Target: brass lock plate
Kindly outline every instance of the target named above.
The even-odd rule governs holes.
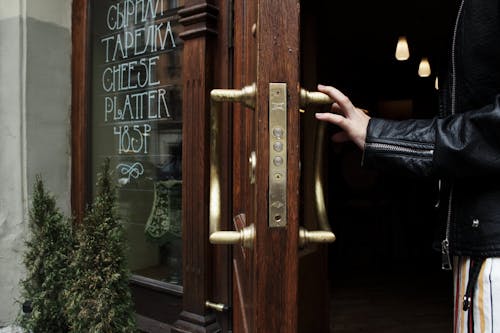
[[[287,88],[286,83],[270,83],[269,86],[269,191],[268,195],[269,209],[269,227],[285,227],[287,224],[286,208],[287,168]]]

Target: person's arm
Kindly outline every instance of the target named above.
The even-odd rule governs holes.
[[[422,120],[413,120],[395,121],[377,118],[372,118],[369,123],[363,153],[362,166],[370,168],[389,172],[406,173],[410,173],[417,176],[429,176],[435,173],[433,160],[435,151],[435,137],[436,119]]]
[[[500,175],[500,95],[497,95],[492,103],[477,110],[473,110],[436,120],[436,144],[434,162],[437,170],[439,174],[450,175],[457,177],[473,177],[496,176]]]
[[[336,101],[336,107],[332,107],[332,111],[339,113],[333,117],[326,114],[316,114],[318,119],[327,121],[339,126],[345,131],[341,135],[354,141],[363,151],[363,166],[386,171],[409,172],[418,176],[434,175],[452,177],[471,177],[500,175],[500,95],[496,98],[494,103],[477,110],[472,110],[442,118],[436,118],[425,120],[413,120],[396,121],[374,118],[368,118],[368,122],[361,121],[354,123],[345,119],[358,119],[362,111],[354,107],[347,98],[343,99],[335,88],[330,87],[318,86],[319,90],[327,94]]]

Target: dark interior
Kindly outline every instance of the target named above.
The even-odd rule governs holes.
[[[328,140],[327,179],[327,202],[330,224],[338,239],[329,248],[329,272],[331,293],[330,314],[330,331],[336,333],[359,332],[439,332],[452,331],[452,272],[441,271],[441,257],[434,245],[441,237],[435,204],[437,196],[437,180],[416,178],[410,175],[378,172],[361,168],[361,152],[351,144],[335,145]],[[325,1],[302,1],[302,24],[314,24],[316,33],[313,39],[302,37],[302,48],[315,47],[315,70],[317,82],[335,86],[348,95],[355,105],[369,110],[371,116],[397,119],[434,117],[438,112],[438,93],[435,87],[435,78],[446,71],[448,47],[456,7],[448,1]],[[406,61],[397,61],[394,55],[398,36],[406,35],[410,49],[410,58]],[[428,57],[432,72],[429,78],[421,78],[416,74],[421,57]],[[311,65],[303,62],[303,74],[311,69]],[[337,130],[330,125],[327,130],[330,134]]]

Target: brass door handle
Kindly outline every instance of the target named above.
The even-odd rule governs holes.
[[[330,243],[335,241],[336,237],[331,230],[328,220],[326,209],[322,179],[323,150],[325,131],[325,122],[320,122],[316,131],[314,159],[314,190],[315,206],[320,230],[314,231],[309,231],[304,228],[300,228],[299,233],[299,246],[303,247],[310,243]],[[319,92],[310,92],[301,88],[300,91],[300,107],[303,108],[314,105],[325,105],[332,104],[333,100],[326,94]]]
[[[255,228],[253,224],[252,224],[239,231],[215,231],[210,234],[209,240],[211,244],[222,244],[228,245],[239,244],[246,248],[252,248],[255,237]]]
[[[336,238],[333,232],[329,231],[315,230],[317,231],[310,231],[300,226],[299,233],[299,247],[303,247],[311,243],[330,243],[334,242]]]
[[[213,89],[210,94],[211,98],[212,106],[213,111],[213,103],[228,102],[236,102],[241,103],[245,106],[254,109],[255,105],[256,91],[256,85],[254,82],[253,84],[246,86],[241,89]]]
[[[209,241],[213,244],[240,244],[245,247],[252,248],[255,235],[255,230],[253,225],[248,226],[239,231],[221,231],[221,209],[220,158],[221,140],[220,136],[221,132],[221,117],[220,102],[238,102],[252,109],[255,107],[256,89],[256,85],[252,84],[239,90],[227,89],[215,89],[211,91],[210,130],[210,183],[209,216],[210,232]]]
[[[300,91],[300,106],[301,108],[305,108],[312,105],[326,105],[331,104],[333,103],[333,99],[332,99],[327,95],[321,92],[311,92],[305,89],[301,88]]]
[[[205,307],[216,311],[219,312],[229,311],[229,306],[226,305],[222,303],[217,303],[209,301],[206,301],[205,303]]]

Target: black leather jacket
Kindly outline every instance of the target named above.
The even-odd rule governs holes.
[[[500,30],[500,5],[498,0],[462,0],[453,32],[450,73],[447,84],[443,91],[442,105],[443,115],[434,119],[394,121],[372,118],[369,123],[363,158],[363,166],[384,170],[406,171],[418,176],[429,176],[443,179],[448,185],[444,191],[445,198],[441,201],[446,211],[442,239],[442,252],[445,259],[452,255],[479,257],[500,256]],[[444,260],[443,268],[450,263]]]

